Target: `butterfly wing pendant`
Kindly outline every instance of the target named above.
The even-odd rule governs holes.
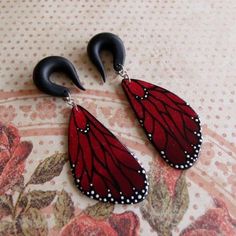
[[[93,116],[86,110],[80,106],[73,106],[70,118],[68,142],[69,148],[69,157],[72,170],[76,185],[80,190],[84,194],[91,198],[104,202],[128,204],[138,203],[144,199],[148,192],[148,186],[147,177],[144,168],[140,165],[138,161],[134,156],[125,146],[121,144],[119,140]]]
[[[148,138],[159,152],[162,158],[171,166],[177,169],[186,169],[191,167],[197,159],[202,141],[200,122],[199,118],[195,111],[183,100],[173,93],[163,88],[144,81],[132,79],[122,79],[122,86],[135,113]]]

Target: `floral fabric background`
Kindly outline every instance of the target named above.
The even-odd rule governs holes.
[[[146,235],[180,235],[184,236],[207,235],[236,235],[236,118],[235,92],[236,88],[236,27],[236,2],[232,0],[204,0],[126,1],[101,0],[97,1],[55,0],[40,1],[36,0],[5,0],[0,2],[0,193],[0,235],[117,235],[121,236]],[[150,180],[150,191],[146,200],[136,205],[113,205],[98,203],[82,195],[74,186],[67,159],[67,128],[70,110],[62,99],[50,97],[37,90],[32,81],[32,72],[35,65],[42,58],[51,55],[65,56],[75,64],[86,91],[77,91],[65,76],[59,74],[52,76],[56,81],[72,89],[76,101],[93,114],[117,135],[139,158],[148,172]],[[203,127],[203,145],[199,160],[194,167],[186,171],[175,170],[168,167],[160,158],[158,154],[147,140],[131,110],[120,85],[120,79],[113,73],[111,56],[104,52],[104,59],[108,73],[108,80],[104,85],[96,70],[89,61],[85,51],[88,41],[95,33],[108,31],[118,34],[124,41],[127,51],[126,66],[131,77],[148,81],[173,91],[188,102],[199,113]]]

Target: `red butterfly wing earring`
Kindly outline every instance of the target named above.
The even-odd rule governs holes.
[[[123,78],[122,82],[122,86],[133,109],[138,119],[141,126],[143,127],[148,138],[153,144],[160,154],[163,159],[171,166],[177,169],[185,169],[189,168],[194,164],[198,157],[202,140],[201,130],[199,118],[195,111],[183,100],[173,93],[163,88],[147,82],[139,80],[131,79],[123,67],[125,56],[125,49],[122,40],[116,35],[109,33],[101,33],[94,36],[90,41],[87,49],[89,57],[99,71],[105,83],[105,73],[99,53],[103,50],[109,50],[113,55],[113,66],[115,71]]]
[[[41,91],[54,96],[63,97],[72,108],[69,125],[68,143],[69,149],[69,158],[73,175],[75,180],[76,185],[80,190],[84,194],[91,198],[104,202],[127,204],[137,203],[143,200],[146,196],[148,192],[148,186],[147,177],[144,168],[140,165],[138,161],[134,156],[114,135],[83,107],[76,105],[74,101],[71,97],[70,92],[67,88],[53,83],[48,79],[53,72],[59,71],[63,72],[69,76],[69,77],[78,88],[84,90],[80,82],[74,66],[65,58],[53,56],[54,57],[48,57],[40,61],[36,66],[33,73],[33,79],[36,85]]]

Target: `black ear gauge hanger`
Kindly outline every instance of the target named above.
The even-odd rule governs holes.
[[[50,56],[41,60],[35,67],[33,73],[33,80],[38,89],[50,95],[60,97],[70,97],[70,93],[69,89],[63,86],[53,83],[50,79],[50,75],[55,72],[62,72],[66,74],[79,89],[84,90],[85,90],[81,83],[79,79],[79,77],[74,66],[73,65],[70,61],[63,57],[57,56]]]
[[[84,194],[92,199],[104,202],[108,202],[118,204],[133,204],[144,200],[148,192],[148,184],[146,172],[135,156],[101,123],[91,114],[81,106],[76,104],[71,97],[69,89],[60,85],[54,84],[50,79],[50,75],[54,72],[64,72],[73,82],[79,89],[85,90],[81,84],[77,73],[72,63],[61,57],[53,56],[45,58],[38,63],[35,68],[33,74],[33,79],[35,84],[41,91],[54,96],[63,97],[68,104],[72,106],[69,124],[68,141],[68,154],[72,173],[77,188]]]
[[[102,33],[95,35],[89,42],[87,48],[87,52],[90,59],[96,67],[97,69],[100,73],[104,82],[106,81],[106,75],[102,61],[100,55],[101,51],[105,50],[111,52],[113,56],[113,66],[114,70],[118,73],[121,73],[123,70],[123,66],[125,59],[125,49],[124,45],[122,41],[118,36],[111,33]]]

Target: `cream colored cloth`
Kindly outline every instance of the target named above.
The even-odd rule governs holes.
[[[216,232],[226,235],[236,235],[235,223],[236,213],[236,145],[236,107],[235,103],[236,79],[236,1],[204,0],[115,1],[101,0],[97,1],[53,0],[42,1],[30,0],[18,1],[0,1],[0,103],[1,141],[0,146],[1,158],[6,155],[12,161],[4,162],[0,160],[1,171],[0,180],[1,193],[0,206],[0,230],[1,234],[30,235],[77,235],[168,235],[212,235]],[[74,187],[68,163],[63,161],[67,151],[67,130],[69,115],[69,108],[62,99],[49,96],[37,90],[32,80],[32,71],[37,62],[42,58],[51,55],[64,56],[73,62],[86,89],[85,92],[74,89],[73,94],[77,102],[93,114],[136,154],[150,173],[151,181],[149,198],[142,203],[132,206],[110,206],[99,204],[89,208],[97,202],[84,196]],[[189,102],[200,116],[203,128],[203,145],[199,160],[195,166],[183,173],[170,169],[160,160],[160,156],[148,142],[137,122],[124,95],[120,84],[121,80],[115,74],[112,68],[112,58],[105,52],[104,57],[108,79],[104,85],[98,73],[87,57],[86,49],[89,38],[100,32],[112,32],[120,36],[124,42],[127,56],[125,65],[131,77],[148,81],[170,90]],[[67,78],[61,75],[55,75],[54,80],[71,88],[74,88]],[[23,161],[15,160],[14,148],[18,148]],[[16,142],[10,147],[11,140],[18,136],[17,129],[23,143]]]

